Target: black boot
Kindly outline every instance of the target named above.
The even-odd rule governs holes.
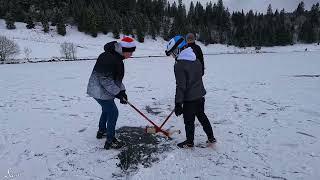
[[[207,142],[206,140],[207,146],[208,147],[209,147],[213,148],[215,144],[217,141],[214,137],[212,138],[208,138]]]
[[[211,138],[207,138],[209,139],[205,142],[208,144],[212,144],[217,142],[217,139],[216,141],[215,137]]]
[[[194,143],[191,143],[187,141],[183,141],[185,142],[178,143],[177,146],[180,148],[184,148],[188,149],[189,148],[193,148],[194,147]]]
[[[107,132],[97,131],[97,133],[96,138],[99,139],[105,138],[107,134],[105,133]]]
[[[111,141],[113,142],[107,141],[105,143],[104,148],[108,150],[109,149],[119,149],[123,147],[124,146],[126,145],[124,143],[120,141],[115,138]]]

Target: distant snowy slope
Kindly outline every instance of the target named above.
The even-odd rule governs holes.
[[[30,57],[39,58],[46,58],[57,57],[61,56],[60,51],[60,45],[64,42],[70,42],[75,43],[78,47],[78,54],[77,52],[79,58],[96,57],[103,51],[103,47],[105,43],[116,40],[117,39],[112,38],[112,34],[105,35],[101,34],[96,38],[86,34],[78,31],[76,27],[67,26],[67,32],[66,36],[57,35],[55,27],[50,27],[50,33],[45,33],[41,30],[42,26],[36,26],[36,28],[31,30],[27,29],[25,23],[16,23],[16,30],[10,30],[6,29],[4,20],[0,20],[0,35],[3,35],[13,40],[18,43],[22,52],[17,58],[24,58],[23,49],[27,47],[33,50]],[[158,51],[159,48],[164,47],[165,42],[160,39],[154,44],[155,40],[149,40],[142,44],[137,43],[139,47],[135,55],[144,54],[144,55],[153,54],[165,54],[162,52]]]
[[[35,29],[27,29],[25,23],[15,23],[17,28],[13,30],[6,29],[5,22],[4,20],[0,19],[0,35],[5,36],[15,41],[19,45],[21,52],[16,58],[20,59],[25,58],[24,48],[28,48],[32,51],[29,58],[40,58],[39,60],[51,59],[57,57],[61,57],[60,49],[60,45],[65,42],[71,42],[77,45],[77,58],[96,58],[103,50],[103,46],[108,42],[118,40],[113,38],[111,33],[105,35],[100,33],[97,38],[92,38],[94,37],[78,31],[76,27],[67,26],[67,32],[66,36],[57,35],[55,27],[50,27],[50,33],[44,33],[41,26],[37,25]],[[166,42],[162,38],[158,37],[156,41],[150,38],[146,38],[144,43],[137,43],[137,49],[133,56],[148,56],[153,55],[160,56],[165,56],[164,50],[165,52]],[[248,53],[255,53],[254,47],[244,49],[233,46],[229,46],[220,44],[213,44],[206,46],[198,42],[205,54]],[[307,48],[308,51],[320,51],[320,46],[313,44],[298,44],[293,46],[273,47],[263,47],[261,52],[284,52],[303,51]]]

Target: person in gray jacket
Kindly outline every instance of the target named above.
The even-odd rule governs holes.
[[[133,38],[129,37],[125,37],[119,42],[113,41],[106,44],[104,47],[105,52],[101,53],[98,58],[94,67],[88,83],[87,90],[87,94],[92,97],[101,105],[102,109],[102,113],[100,117],[99,125],[99,129],[96,136],[97,139],[107,138],[105,144],[104,149],[110,149],[112,148],[117,149],[123,147],[125,144],[121,142],[115,138],[115,130],[116,124],[118,117],[118,110],[114,100],[116,98],[120,99],[120,104],[126,104],[127,96],[124,84],[122,82],[125,73],[123,60],[131,57],[136,48]]]
[[[204,107],[206,90],[205,90],[202,79],[202,64],[197,58],[191,47],[188,47],[186,42],[182,36],[176,36],[170,40],[167,46],[166,55],[168,56],[172,55],[175,60],[174,70],[176,81],[175,108],[175,113],[177,117],[183,114],[184,121],[186,134],[186,141],[177,144],[178,147],[183,148],[192,148],[194,145],[195,117],[197,117],[202,126],[204,131],[208,138],[207,143],[211,144],[216,142],[210,122],[204,112]]]

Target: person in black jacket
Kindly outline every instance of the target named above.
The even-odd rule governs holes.
[[[195,35],[192,33],[188,33],[186,36],[187,44],[188,42],[188,47],[191,47],[193,50],[195,54],[197,59],[201,62],[202,66],[202,75],[204,75],[204,69],[205,71],[204,63],[204,59],[202,50],[199,45],[198,46],[195,42]]]
[[[178,147],[183,148],[192,148],[194,145],[195,118],[196,116],[203,127],[203,129],[206,134],[208,139],[207,141],[208,145],[210,145],[216,142],[210,122],[204,112],[205,97],[206,91],[203,84],[202,77],[202,66],[200,62],[197,58],[191,47],[187,47],[187,44],[182,36],[176,36],[170,40],[167,46],[166,55],[172,55],[176,61],[174,66],[174,70],[176,81],[175,108],[175,112],[176,116],[180,116],[182,113],[184,119],[186,135],[186,141],[177,144]]]
[[[116,124],[118,117],[118,110],[114,100],[116,98],[120,99],[120,104],[126,104],[127,96],[124,85],[122,82],[125,73],[123,60],[131,57],[136,48],[133,38],[129,37],[125,37],[119,42],[113,41],[106,44],[104,47],[105,52],[99,55],[89,80],[87,90],[87,94],[92,97],[101,105],[102,109],[102,113],[100,117],[99,125],[99,129],[95,138],[100,139],[106,137],[107,139],[104,148],[107,149],[113,148],[116,149],[121,148],[124,144],[115,138],[115,130]]]

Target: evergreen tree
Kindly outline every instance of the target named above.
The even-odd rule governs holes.
[[[140,42],[143,43],[144,41],[145,36],[144,32],[142,28],[138,27],[136,31],[137,35],[137,39],[139,43]]]
[[[203,6],[198,2],[197,1],[195,8],[195,12],[193,22],[196,24],[193,24],[200,28],[200,26],[204,26],[206,23],[204,18],[203,17],[205,16],[205,12]]]
[[[133,35],[133,27],[132,23],[133,25],[132,18],[133,20],[132,16],[134,15],[129,15],[131,16],[126,16],[122,18],[123,32],[123,34],[128,35],[128,36]]]
[[[172,17],[176,16],[178,11],[178,9],[176,3],[177,2],[174,2],[171,7],[169,11],[169,16]]]
[[[320,16],[320,10],[319,3],[315,4],[314,4],[311,9],[310,12],[310,20],[313,25],[318,26],[320,25],[320,18],[319,20]]]
[[[30,13],[27,15],[26,21],[27,25],[26,26],[27,29],[33,29],[35,27],[33,15]]]
[[[289,27],[286,24],[285,10],[283,8],[280,12],[279,16],[276,16],[276,24],[275,22],[276,26],[277,24],[275,33],[276,35],[276,40],[275,44],[278,45],[284,45],[291,44],[292,42],[292,34]]]
[[[310,16],[309,14],[310,18],[309,17],[310,21],[310,22],[312,25],[313,36],[316,41],[319,41],[320,39],[319,35],[320,31],[320,10],[319,3],[313,5],[310,11]]]
[[[122,15],[127,15],[127,13],[128,13],[134,9],[135,9],[135,1],[131,0],[116,0],[118,1],[117,4],[118,7],[115,8],[118,9],[119,14]]]
[[[299,16],[304,14],[305,8],[304,3],[305,2],[301,1],[298,6],[295,12],[297,17],[298,16]]]
[[[0,18],[3,18],[5,16],[6,8],[4,2],[0,1]]]
[[[274,15],[273,14],[272,5],[270,3],[267,10],[267,15],[270,16]]]
[[[154,39],[156,39],[157,32],[156,28],[157,29],[156,25],[156,21],[154,20],[149,21],[150,24],[149,25],[149,32],[147,32],[151,35],[152,39],[156,40]]]
[[[66,34],[66,27],[64,23],[62,22],[58,22],[56,26],[57,26],[57,30],[58,34],[62,35],[63,36],[67,35]]]
[[[102,32],[103,34],[107,34],[108,32],[108,28],[106,22],[107,24],[106,17],[105,17],[107,10],[108,12],[108,7],[104,7],[103,2],[99,0],[98,0],[96,4],[93,8],[94,19],[96,26],[96,32]],[[92,33],[95,34],[97,33]],[[105,8],[105,12],[104,10]]]
[[[254,21],[255,23],[255,18],[254,14],[252,10],[250,10],[246,15],[245,24],[246,24],[245,28],[246,34],[246,45],[249,46],[256,46],[257,44],[257,37],[255,31],[256,31]]]
[[[18,0],[7,0],[3,2],[1,2],[7,4],[6,10],[5,13],[9,13],[8,12],[12,15],[15,22],[24,22],[25,18],[26,11],[27,13],[28,11],[23,8]]]
[[[182,0],[179,0],[178,3],[179,3],[178,8],[177,14],[175,15],[173,23],[173,26],[171,30],[171,35],[173,36],[177,34],[186,34],[186,10],[184,4],[183,6]]]
[[[165,8],[165,12],[166,16],[170,17],[171,11],[171,5],[168,1],[167,4]]]
[[[112,29],[113,37],[117,39],[121,38],[120,37],[121,25],[121,18],[117,15],[114,16],[114,17]]]
[[[244,40],[246,35],[245,32],[245,15],[242,9],[242,12],[236,12],[232,14],[232,18],[231,18],[234,25],[234,29],[232,33],[233,35],[233,41],[235,45],[244,47],[246,44]]]
[[[49,32],[49,24],[47,16],[43,13],[41,17],[41,22],[43,29],[44,32],[47,33]]]
[[[108,8],[107,9],[105,13],[104,19],[103,30],[105,30],[107,32],[112,32],[113,26],[113,21],[114,17],[113,19],[114,14],[117,14],[114,11]]]
[[[97,37],[98,30],[98,26],[97,17],[95,14],[93,9],[91,8],[90,7],[87,11],[87,24],[86,22],[87,28],[86,26],[87,31],[91,36],[96,37]]]
[[[169,41],[171,37],[169,31],[170,33],[171,25],[170,20],[169,18],[165,18],[164,20],[163,31],[163,36],[164,40],[168,41],[168,39]]]
[[[87,11],[86,9],[82,9],[80,14],[78,18],[78,31],[83,32],[85,31],[85,33],[88,26],[88,20]]]
[[[315,42],[316,39],[315,38],[313,31],[312,25],[310,21],[308,19],[302,26],[301,30],[299,34],[299,38],[302,42],[309,43]]]
[[[57,25],[56,23],[57,33],[63,36],[67,35],[66,34],[66,27],[63,16],[61,12],[58,12],[57,16],[56,17]]]
[[[225,43],[230,31],[231,31],[230,17],[230,13],[225,8],[222,0],[219,0],[216,8],[217,16],[216,24],[218,28],[217,29],[219,34],[218,38],[219,36],[218,42],[221,43]]]
[[[187,17],[188,21],[190,21],[192,24],[192,21],[195,15],[195,9],[193,1],[191,1],[188,13]]]
[[[144,30],[148,27],[146,26],[147,22],[147,17],[143,16],[142,14],[138,14],[135,19],[136,27],[136,31],[138,42],[144,42],[145,34],[146,31]]]
[[[264,45],[269,46],[273,46],[275,44],[276,40],[276,27],[277,25],[274,20],[274,16],[271,4],[269,4],[267,11],[266,18],[265,16],[264,33]]]
[[[207,27],[202,27],[200,32],[199,41],[200,41],[206,45],[210,44],[210,38],[209,31]]]
[[[5,20],[7,29],[15,29],[16,28],[15,24],[15,20],[13,15],[11,14],[13,13],[8,12],[5,17]]]

